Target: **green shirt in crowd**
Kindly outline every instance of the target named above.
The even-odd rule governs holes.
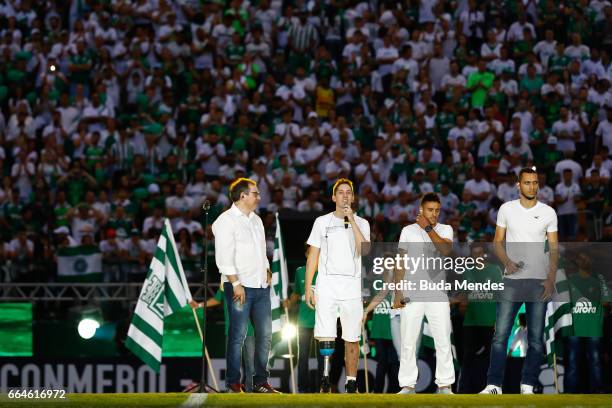
[[[608,300],[608,293],[605,281],[591,275],[583,276],[577,273],[569,277],[570,292],[572,309],[573,335],[580,337],[603,337],[603,318],[604,316],[602,302]]]
[[[483,107],[485,103],[488,91],[492,87],[493,83],[495,77],[493,73],[486,71],[482,73],[478,71],[473,73],[468,77],[467,86],[468,89],[472,89],[472,98],[471,102],[473,107]]]
[[[493,301],[469,300],[472,299],[478,299],[482,296],[492,295],[493,298],[493,292],[471,291],[468,295],[468,304],[464,319],[463,326],[481,326],[494,327],[496,318],[496,303]],[[482,270],[475,269],[468,269],[465,273],[465,279],[470,283],[486,283],[484,282],[498,283],[502,282],[502,277],[503,273],[499,265],[492,263],[486,263]]]
[[[390,315],[392,308],[390,295],[389,295],[384,299],[374,308],[370,329],[370,339],[381,339],[392,340],[390,321]]]
[[[295,284],[294,293],[300,296],[301,300],[299,306],[298,319],[298,323],[299,327],[308,328],[314,328],[315,320],[315,311],[306,305],[305,298],[305,279],[306,267],[302,266],[296,269],[295,280]],[[317,277],[317,273],[316,271],[312,281],[315,282]]]

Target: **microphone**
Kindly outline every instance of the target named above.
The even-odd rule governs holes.
[[[348,229],[350,222],[349,224],[349,220],[347,216],[344,216],[344,225],[345,229]],[[345,202],[345,206],[344,207],[345,209],[349,207],[348,206]]]
[[[210,202],[209,200],[205,200],[202,206],[202,208],[204,211],[208,211],[209,210],[211,205],[210,206]]]

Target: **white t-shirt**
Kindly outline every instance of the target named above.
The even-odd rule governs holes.
[[[502,205],[499,209],[496,222],[497,226],[506,229],[505,235],[507,256],[515,263],[523,262],[524,266],[513,274],[505,276],[510,279],[545,279],[548,273],[549,257],[544,252],[544,244],[547,238],[547,233],[557,231],[557,216],[553,208],[538,201],[535,206],[528,209],[522,206],[519,200],[513,200]]]
[[[600,122],[598,125],[595,133],[602,138],[602,144],[608,147],[609,151],[612,151],[612,122],[605,120]]]
[[[492,191],[491,185],[488,181],[483,178],[478,182],[474,179],[470,179],[465,183],[464,190],[466,190],[473,194],[479,194],[484,192],[491,193]],[[487,207],[488,200],[471,200],[477,207],[478,211],[485,211]]]
[[[553,124],[552,129],[553,134],[558,137],[561,133],[565,133],[571,135],[580,132],[580,128],[577,122],[573,120],[568,120],[565,122],[558,120]],[[574,151],[576,147],[575,145],[575,141],[570,139],[559,139],[557,145],[557,150],[562,152],[568,150]]]
[[[474,137],[474,133],[471,129],[467,127],[461,128],[457,127],[453,127],[449,132],[448,137],[449,142],[451,139],[455,144],[459,137],[464,137],[465,140],[467,144],[473,142]]]
[[[538,201],[542,202],[548,205],[552,205],[554,201],[554,192],[552,188],[548,186],[545,185],[544,187],[539,187],[537,197]]]
[[[316,296],[329,298],[337,300],[344,300],[361,298],[361,257],[356,250],[355,237],[350,224],[345,229],[344,219],[336,217],[333,212],[316,218],[307,243],[308,245],[319,248],[318,273],[316,283]],[[370,227],[368,222],[355,214],[356,222],[365,240],[370,241]]]
[[[399,56],[397,49],[392,46],[390,47],[382,47],[376,50],[376,60],[385,59],[397,59]],[[379,66],[379,72],[381,76],[384,76],[391,73],[393,68],[393,63],[384,63]]]
[[[565,159],[558,162],[555,166],[555,172],[562,178],[564,170],[569,169],[572,171],[573,181],[578,182],[583,176],[583,170],[579,163],[571,159]]]
[[[555,188],[555,194],[563,198],[567,198],[568,200],[558,205],[557,209],[558,215],[564,215],[577,214],[578,211],[576,203],[574,201],[574,197],[581,195],[581,190],[577,183],[573,182],[568,186],[564,183],[560,181]]]
[[[437,258],[442,256],[435,248],[429,235],[418,224],[414,223],[403,228],[401,232],[399,240],[401,249],[407,252],[408,256],[412,258],[418,258],[424,255],[425,259]],[[429,290],[425,291],[419,289],[420,285],[420,281],[439,282],[444,280],[445,275],[439,276],[443,271],[437,273],[419,267],[417,270],[407,270],[404,279],[416,282],[416,290],[405,290],[403,294],[411,300],[437,300],[441,301],[448,300],[445,291],[433,291]],[[442,238],[453,242],[453,228],[449,225],[438,223],[432,229]]]

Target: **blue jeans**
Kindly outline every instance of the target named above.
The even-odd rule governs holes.
[[[247,392],[252,392],[253,386],[254,364],[254,360],[255,340],[254,336],[246,336],[243,349],[243,365],[244,373],[242,383],[245,384],[245,388]]]
[[[272,335],[271,316],[270,287],[264,288],[245,288],[245,304],[233,301],[233,286],[226,281],[224,288],[229,315],[229,327],[226,356],[227,366],[226,385],[240,384],[241,373],[240,372],[243,346],[246,336],[248,320],[252,322],[255,332],[254,369],[253,385],[257,385],[268,382],[269,374],[267,367]]]
[[[577,214],[567,214],[563,215],[558,215],[558,224],[559,236],[561,240],[569,241],[573,241],[576,237],[577,229]]]
[[[580,392],[579,387],[580,380],[579,375],[579,359],[583,356],[581,348],[585,347],[586,356],[589,373],[588,383],[590,393],[598,393],[602,392],[602,362],[601,353],[602,337],[578,337],[572,336],[567,338],[567,342],[568,348],[567,353],[568,359],[564,377],[564,393],[576,393]]]
[[[518,301],[514,302],[505,300],[497,303],[496,320],[495,330],[491,346],[491,356],[487,379],[487,384],[495,385],[501,388],[503,384],[507,354],[508,340],[517,314],[523,302]],[[525,361],[523,366],[521,383],[533,386],[537,384],[544,352],[543,334],[546,306],[547,302],[524,302],[526,311],[528,346]],[[541,280],[529,279],[516,279],[507,290],[521,290],[521,297],[533,297],[542,291]],[[511,279],[504,279],[505,284]],[[512,294],[506,293],[507,296]]]

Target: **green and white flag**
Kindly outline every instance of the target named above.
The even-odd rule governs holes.
[[[273,262],[271,266],[272,278],[272,290],[270,291],[272,315],[272,345],[271,350],[274,350],[275,346],[282,340],[281,332],[283,327],[286,322],[286,316],[281,302],[287,298],[288,280],[288,272],[279,219],[277,212],[276,217],[276,230],[274,244]]]
[[[563,268],[557,270],[556,279],[556,292],[553,296],[552,300],[548,302],[545,316],[544,337],[547,359],[549,366],[552,366],[555,358],[557,345],[556,339],[570,335],[573,323],[572,318],[571,301],[569,289],[569,285]]]
[[[180,310],[189,303],[192,299],[174,239],[170,222],[166,219],[145,281],[138,300],[127,335],[125,346],[158,373],[161,364],[164,322],[164,318]]]
[[[58,249],[57,256],[58,278],[60,282],[102,282],[102,256],[98,246],[92,245],[88,246],[64,247]]]

